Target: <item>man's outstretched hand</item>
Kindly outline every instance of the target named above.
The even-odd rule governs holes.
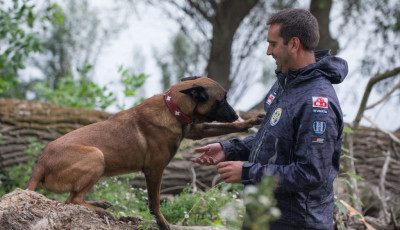
[[[220,143],[214,143],[210,144],[203,147],[197,148],[195,150],[196,153],[203,153],[202,155],[196,158],[191,159],[191,161],[202,165],[215,165],[225,160],[225,153]]]

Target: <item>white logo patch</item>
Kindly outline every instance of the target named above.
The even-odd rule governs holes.
[[[281,108],[277,108],[274,112],[272,116],[271,115],[270,124],[271,126],[275,126],[278,123],[282,113],[282,109]]]

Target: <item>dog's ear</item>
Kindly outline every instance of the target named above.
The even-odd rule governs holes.
[[[207,101],[208,101],[209,96],[207,90],[202,86],[201,86],[194,84],[189,88],[182,90],[179,91],[190,96],[197,102],[203,103]]]
[[[194,80],[202,77],[198,76],[191,76],[189,77],[185,77],[181,79],[181,83],[183,81],[191,80]]]

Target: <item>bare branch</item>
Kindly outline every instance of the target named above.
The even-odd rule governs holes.
[[[384,133],[388,135],[393,141],[400,144],[400,139],[396,137],[393,133],[384,129],[379,126],[368,117],[367,116],[363,116],[363,118],[367,120],[369,122],[379,130]]]
[[[393,77],[398,74],[400,73],[400,66],[390,70],[386,71],[385,73],[376,75],[370,79],[368,83],[358,111],[355,119],[352,124],[352,128],[355,129],[358,127],[361,119],[365,110],[366,104],[367,102],[373,86],[380,81]]]
[[[385,161],[383,165],[380,177],[379,188],[379,198],[381,201],[383,207],[383,211],[385,224],[388,224],[390,220],[390,214],[388,211],[387,203],[386,198],[386,191],[385,186],[386,176],[388,171],[389,165],[391,158],[390,150],[386,152],[382,152],[385,157]]]
[[[378,101],[373,104],[366,107],[365,110],[371,109],[372,108],[383,102],[385,100],[398,89],[400,88],[400,82],[392,88],[389,92]]]
[[[204,18],[205,19],[211,23],[212,23],[212,18],[210,18],[207,14],[198,4],[191,0],[187,0],[187,1],[191,7],[195,8]]]
[[[193,166],[190,168],[190,169],[192,173],[192,184],[193,188],[192,192],[195,193],[197,192],[196,179],[196,173]]]

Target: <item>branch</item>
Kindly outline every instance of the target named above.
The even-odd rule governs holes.
[[[385,100],[398,89],[400,88],[400,82],[392,88],[387,94],[378,101],[373,104],[366,107],[365,110],[371,109],[372,108],[379,104]]]
[[[366,104],[367,102],[373,86],[380,81],[390,78],[400,73],[400,67],[397,67],[393,69],[386,72],[382,74],[375,75],[374,77],[370,79],[368,83],[363,97],[358,111],[355,119],[352,124],[352,128],[355,129],[358,127],[361,119],[365,110]]]
[[[390,221],[390,214],[388,211],[386,196],[386,192],[385,185],[386,177],[389,166],[389,165],[391,158],[390,150],[386,152],[382,152],[385,157],[385,161],[383,165],[380,177],[379,186],[379,194],[378,196],[382,203],[383,208],[384,220],[385,224],[388,224]]]
[[[384,133],[388,135],[389,135],[390,138],[395,142],[399,144],[400,144],[400,142],[399,138],[398,138],[391,132],[384,129],[380,127],[375,123],[368,117],[367,116],[363,116],[363,118],[364,118],[368,121],[379,130]]]
[[[212,18],[209,17],[206,12],[202,9],[201,8],[199,5],[199,4],[196,3],[191,0],[187,0],[187,1],[191,7],[192,7],[198,11],[205,19],[211,23],[212,23]]]
[[[192,182],[193,188],[192,192],[195,193],[197,192],[196,179],[196,173],[193,166],[190,168],[190,169],[192,173]]]

